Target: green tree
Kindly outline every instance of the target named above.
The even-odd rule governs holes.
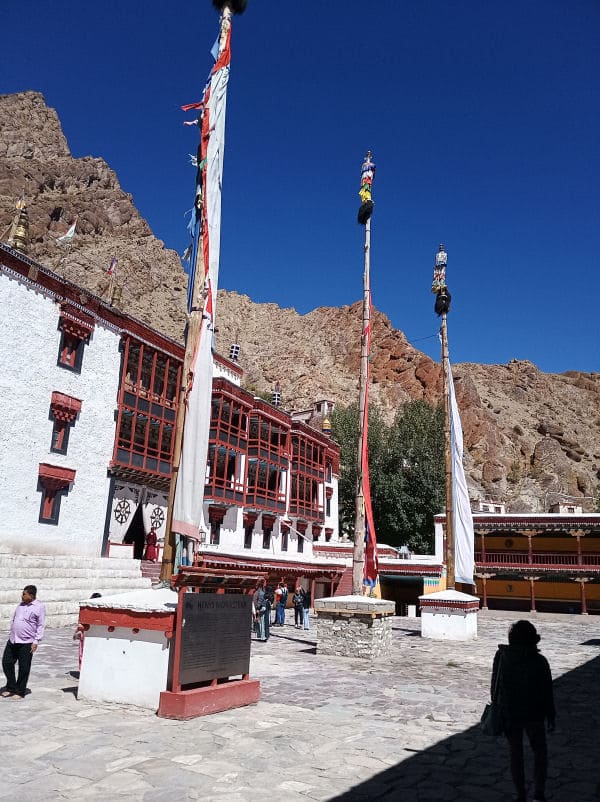
[[[338,489],[339,499],[339,520],[340,532],[352,538],[354,533],[355,515],[355,501],[357,474],[357,455],[359,431],[359,419],[358,404],[354,403],[346,407],[336,407],[331,416],[332,436],[340,446],[340,476]],[[381,463],[387,448],[388,429],[379,408],[375,405],[371,405],[369,411],[369,435],[368,439],[369,457],[369,467],[372,487],[379,482],[379,475]]]
[[[392,545],[406,544],[413,550],[421,552],[431,551],[433,547],[433,516],[444,509],[443,409],[432,406],[423,401],[414,401],[404,405],[391,426],[387,426],[379,408],[372,404],[369,411],[369,460],[370,482],[375,526],[378,539]],[[352,537],[354,531],[357,449],[359,430],[357,404],[343,408],[337,407],[332,416],[332,434],[341,447],[340,462],[339,505],[340,531]]]
[[[434,532],[434,515],[443,510],[445,497],[444,442],[444,412],[442,407],[434,407],[422,400],[407,402],[398,413],[391,428],[388,446],[388,467],[386,475],[390,477],[389,485],[386,490],[381,517],[380,530],[383,538],[393,545],[407,544],[412,550],[422,553],[433,550]]]

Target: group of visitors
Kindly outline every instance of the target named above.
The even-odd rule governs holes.
[[[264,641],[268,640],[270,633],[270,628],[277,626],[282,627],[285,623],[285,616],[289,595],[286,583],[282,580],[274,590],[266,585],[265,580],[261,579],[257,584],[253,597],[253,630],[256,634],[257,640]],[[295,624],[296,628],[310,629],[310,617],[311,593],[298,584],[295,589],[292,599],[294,610]],[[275,618],[271,623],[271,610],[275,607]]]

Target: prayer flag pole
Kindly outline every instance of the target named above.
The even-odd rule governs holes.
[[[355,503],[355,525],[353,555],[352,595],[362,595],[365,582],[367,578],[365,560],[366,543],[367,537],[372,538],[369,561],[372,565],[370,573],[376,572],[376,557],[374,549],[374,531],[371,508],[368,463],[368,395],[371,330],[370,244],[371,234],[370,221],[374,205],[370,194],[376,165],[371,160],[372,153],[368,150],[361,171],[361,187],[359,193],[362,202],[358,214],[358,222],[365,227],[361,352],[359,386],[359,433],[357,455],[357,477]],[[375,583],[375,579],[369,575],[368,579]]]
[[[206,88],[199,120],[201,132],[197,163],[198,168],[194,211],[194,244],[188,295],[188,318],[185,355],[179,395],[164,545],[160,579],[167,584],[175,570],[177,536],[185,536],[198,541],[203,527],[203,503],[212,389],[212,339],[218,276],[220,231],[220,192],[223,162],[226,97],[230,58],[231,15],[245,11],[246,0],[213,0],[213,5],[221,11],[220,30],[214,65]],[[186,442],[186,424],[188,428],[188,438]]]
[[[445,277],[447,262],[447,255],[442,244],[440,244],[435,263],[432,291],[436,293],[435,310],[441,318],[441,349],[444,403],[444,435],[445,481],[446,533],[445,560],[446,564],[446,589],[455,589],[454,520],[453,489],[453,471],[451,431],[450,383],[452,379],[450,368],[447,329],[447,314],[450,308],[451,295],[448,290]]]

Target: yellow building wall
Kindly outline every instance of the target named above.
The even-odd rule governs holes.
[[[575,602],[579,602],[581,598],[580,591],[580,584],[576,582],[552,582],[537,580],[534,585],[536,601],[544,599]],[[487,596],[497,598],[513,598],[530,599],[530,582],[525,580],[488,579],[486,585]],[[587,601],[600,601],[600,584],[594,584],[587,582],[585,591]],[[483,583],[481,579],[477,579],[477,595],[483,596]]]

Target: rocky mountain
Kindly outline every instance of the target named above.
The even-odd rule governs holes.
[[[14,213],[14,202],[22,190],[26,191],[31,231],[30,255],[80,285],[108,299],[107,267],[113,254],[119,254],[118,275],[113,287],[113,303],[176,339],[182,339],[186,280],[178,255],[156,239],[113,172],[100,157],[72,158],[57,115],[37,92],[0,96],[0,238],[4,239]],[[600,373],[543,374],[530,362],[513,360],[507,365],[455,364],[454,373],[467,450],[466,467],[472,495],[504,499],[510,511],[543,511],[560,493],[580,497],[585,509],[595,507],[590,497],[600,495]],[[300,409],[323,397],[344,405],[356,399],[360,351],[361,303],[339,308],[318,308],[305,315],[270,304],[256,304],[249,298],[233,292],[220,292],[217,309],[217,350],[227,355],[230,343],[239,342],[247,387],[269,392],[279,380],[285,407]],[[402,332],[394,329],[385,315],[375,312],[373,334],[372,397],[391,418],[405,400],[422,398],[436,404],[441,398],[441,367],[409,344]],[[56,244],[56,237],[63,234],[77,216],[77,236],[68,248]]]
[[[30,223],[30,255],[69,280],[107,299],[110,290],[107,272],[112,256],[118,255],[117,279],[113,287],[113,296],[117,305],[173,337],[181,340],[185,317],[185,277],[178,255],[154,237],[147,223],[135,208],[131,195],[122,190],[117,177],[103,159],[90,156],[76,159],[72,157],[55,110],[48,107],[42,95],[34,91],[0,96],[0,238],[4,239],[13,216],[15,199],[25,190]],[[69,246],[57,245],[56,238],[64,234],[77,218],[76,235]]]

